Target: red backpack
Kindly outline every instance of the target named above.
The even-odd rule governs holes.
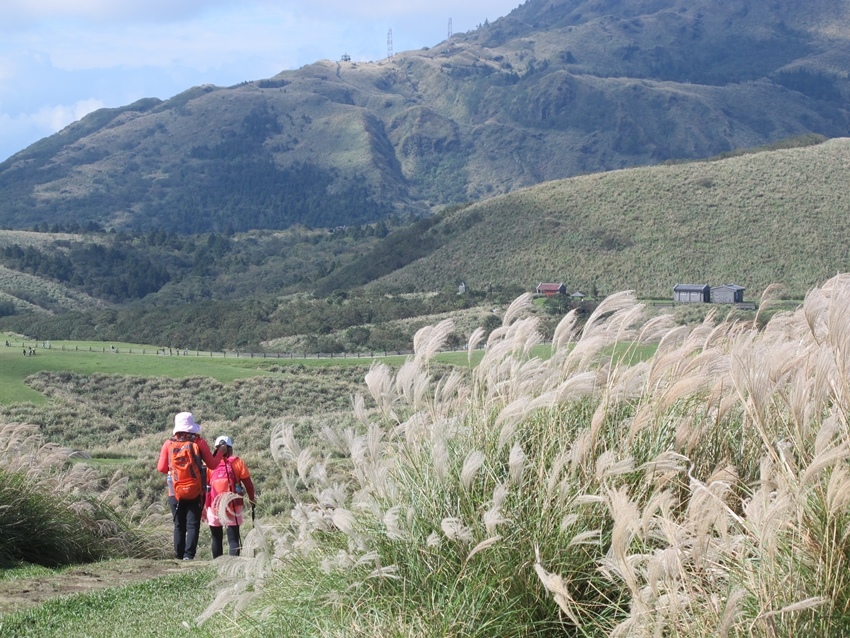
[[[205,482],[206,472],[202,462],[199,449],[193,437],[185,439],[170,438],[168,458],[169,466],[169,476],[175,496],[178,500],[190,500],[199,498],[206,490]]]

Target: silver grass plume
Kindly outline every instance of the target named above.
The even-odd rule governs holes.
[[[401,507],[399,505],[395,505],[386,511],[382,519],[383,524],[388,538],[392,540],[402,540],[407,537],[399,524],[401,511]]]
[[[481,327],[476,327],[473,331],[468,340],[467,347],[468,360],[471,362],[474,351],[483,340],[486,335],[486,331]]]
[[[527,457],[520,444],[517,441],[511,448],[509,456],[509,475],[513,484],[518,485],[522,485],[524,472],[526,464]]]
[[[394,385],[395,393],[405,399],[408,405],[415,405],[415,392],[414,388],[417,383],[418,377],[423,376],[427,379],[420,366],[418,359],[408,358],[401,366],[396,373]]]
[[[309,475],[310,470],[315,462],[315,460],[310,449],[302,449],[296,460],[296,469],[301,480],[304,485],[307,486],[311,485],[311,481]]]
[[[455,330],[455,323],[450,319],[446,319],[434,326],[425,327],[417,331],[414,337],[414,350],[415,358],[420,361],[430,361],[444,346],[447,339]]]
[[[602,322],[605,315],[634,307],[637,301],[634,291],[622,291],[611,295],[605,298],[590,315],[585,323],[582,333],[583,336],[596,332],[598,325]]]
[[[368,426],[370,422],[369,417],[364,398],[361,394],[356,394],[353,398],[352,402],[353,404],[353,413],[356,419],[364,426]]]
[[[390,369],[386,364],[380,363],[373,363],[364,378],[370,393],[382,414],[395,421],[399,421],[394,410],[395,394],[393,390],[394,381],[392,373]]]
[[[761,295],[755,315],[752,323],[753,327],[757,326],[761,313],[767,310],[773,305],[773,301],[780,298],[784,288],[781,284],[776,283],[772,283],[765,288]]]
[[[278,462],[293,461],[297,459],[301,453],[301,449],[294,436],[294,430],[292,425],[284,422],[279,422],[274,427],[271,434],[270,447],[273,458]]]
[[[528,407],[531,402],[529,396],[523,396],[515,401],[505,406],[501,411],[497,417],[494,426],[499,429],[498,444],[498,450],[503,449],[506,445],[512,441],[518,425],[529,413]]]
[[[828,298],[822,289],[813,289],[806,294],[802,308],[804,317],[806,321],[810,333],[816,343],[820,344],[826,340],[828,333],[827,316],[829,305]]]
[[[535,544],[535,559],[534,568],[539,580],[544,587],[552,596],[558,606],[567,616],[576,627],[581,627],[583,623],[578,617],[575,611],[576,603],[570,594],[566,583],[563,578],[559,575],[546,571],[541,563],[539,547]]]
[[[560,351],[575,339],[577,333],[578,315],[577,310],[573,309],[568,312],[559,322],[554,331],[552,342],[552,347],[553,353]]]
[[[441,529],[446,539],[453,541],[465,543],[471,542],[473,538],[473,534],[471,529],[463,524],[461,519],[454,517],[448,517],[441,520]]]
[[[440,436],[435,439],[432,443],[432,462],[435,475],[441,482],[445,482],[449,473],[449,451],[447,442],[444,437]]]
[[[493,536],[500,525],[510,522],[503,514],[500,506],[492,505],[482,516],[482,522],[488,535],[489,536]]]
[[[618,574],[632,594],[632,610],[643,615],[647,610],[641,595],[637,572],[628,556],[629,547],[634,536],[638,529],[638,524],[640,520],[638,507],[629,497],[627,488],[623,486],[615,490],[607,490],[607,501],[613,521],[610,545],[607,556],[603,563],[608,569]]]
[[[528,317],[514,322],[509,329],[508,335],[514,344],[513,348],[515,352],[519,352],[524,355],[528,355],[534,346],[538,345],[544,341],[539,329],[540,320],[536,317]]]
[[[463,464],[460,477],[461,483],[466,491],[469,491],[475,476],[484,464],[485,460],[485,454],[479,450],[473,450],[466,457]]]
[[[831,516],[838,516],[850,507],[850,472],[845,465],[839,465],[833,469],[829,476],[826,493],[826,498],[827,510]]]
[[[496,536],[492,536],[478,543],[468,554],[464,561],[464,565],[470,561],[475,555],[491,547],[500,541],[502,537],[497,535]]]
[[[453,370],[448,376],[440,380],[435,392],[436,400],[436,406],[440,408],[440,412],[444,414],[447,410],[454,411],[463,411],[462,406],[468,401],[470,392],[463,375],[458,370]]]
[[[530,293],[524,293],[518,297],[510,304],[503,317],[502,325],[506,327],[511,325],[519,316],[522,312],[529,310],[532,306],[533,295]]]

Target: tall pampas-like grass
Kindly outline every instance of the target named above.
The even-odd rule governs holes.
[[[88,562],[111,557],[151,557],[159,555],[156,545],[161,539],[150,535],[118,511],[120,496],[127,488],[127,480],[117,475],[105,483],[100,472],[85,463],[82,455],[64,447],[45,442],[36,426],[17,423],[0,423],[0,547],[0,567],[24,562],[54,567],[64,565]]]
[[[265,628],[297,627],[299,635],[346,636],[834,636],[850,635],[850,441],[848,368],[850,344],[850,277],[836,277],[808,295],[799,309],[747,324],[713,314],[694,326],[676,326],[669,317],[650,316],[628,291],[606,299],[583,325],[570,314],[556,327],[551,359],[536,359],[530,349],[542,339],[526,295],[517,300],[489,336],[482,360],[471,373],[436,379],[428,362],[448,326],[420,332],[413,357],[395,372],[380,363],[364,379],[376,408],[355,400],[358,428],[323,437],[336,443],[326,449],[302,447],[284,431],[271,438],[283,475],[302,477],[293,512],[264,531],[254,559],[264,566],[244,590],[254,597],[252,621]],[[321,476],[308,472],[304,462],[335,469]],[[655,343],[654,353],[638,357],[637,344]]]

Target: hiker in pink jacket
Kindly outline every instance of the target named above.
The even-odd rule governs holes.
[[[213,470],[208,470],[207,480],[209,487],[206,502],[206,520],[210,527],[212,542],[211,548],[213,559],[223,555],[223,544],[224,528],[226,528],[230,556],[240,556],[241,546],[240,527],[243,521],[244,496],[246,492],[252,509],[255,503],[255,489],[248,470],[243,460],[233,454],[233,442],[229,436],[219,436],[215,442],[216,456],[223,450],[222,462]]]

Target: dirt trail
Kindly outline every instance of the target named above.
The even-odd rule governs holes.
[[[45,577],[20,579],[0,580],[0,614],[20,611],[42,603],[50,598],[120,586],[165,575],[183,572],[187,569],[192,569],[208,565],[207,561],[191,561],[136,559],[124,559],[76,566],[57,574]]]

